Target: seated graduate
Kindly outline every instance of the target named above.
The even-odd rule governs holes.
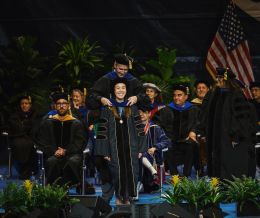
[[[36,152],[35,152],[33,139],[37,126],[40,121],[37,111],[33,108],[32,101],[31,97],[29,95],[25,95],[19,98],[19,106],[17,111],[11,114],[8,124],[8,128],[10,140],[10,143],[14,160],[15,166],[19,174],[19,179],[29,179],[33,172],[36,173],[37,169],[36,158]]]
[[[71,111],[73,116],[80,120],[83,124],[86,133],[87,139],[87,143],[85,147],[89,147],[88,145],[90,141],[92,141],[91,136],[92,138],[92,132],[93,131],[89,130],[90,125],[89,120],[89,110],[86,106],[86,103],[87,89],[84,87],[77,86],[72,89],[71,94]],[[86,176],[94,177],[95,175],[95,169],[93,153],[91,152],[86,155],[85,159],[89,174]],[[85,193],[88,194],[94,194],[95,192],[95,188],[93,184],[89,183],[86,181]]]
[[[171,125],[168,121],[168,119],[171,113],[171,111],[168,106],[166,106],[163,102],[161,90],[158,86],[152,83],[144,83],[143,86],[145,89],[146,95],[148,96],[151,103],[152,108],[150,112],[150,120],[151,120],[156,124],[163,128],[167,135],[168,135],[168,132],[171,132]],[[146,99],[143,99],[143,101],[146,101]]]
[[[87,93],[87,89],[85,88],[76,87],[72,89],[71,94],[71,108],[72,114],[76,116],[80,121],[81,119],[83,123],[87,126],[88,126],[87,118],[87,114],[88,112],[87,108],[85,104],[85,101]]]
[[[143,153],[141,160],[143,166],[145,167],[142,178],[142,182],[144,186],[144,192],[149,192],[155,191],[159,189],[159,178],[157,172],[158,170],[154,167],[158,167],[163,164],[163,157],[162,152],[163,149],[171,146],[171,141],[166,135],[163,129],[159,126],[155,124],[151,121],[149,119],[152,107],[149,106],[149,104],[138,104],[138,107],[141,120],[145,126],[144,130],[146,138],[146,142],[149,149]]]
[[[78,184],[81,180],[80,174],[82,162],[82,153],[84,146],[86,142],[85,132],[82,123],[70,114],[70,108],[68,96],[66,93],[57,93],[53,98],[57,112],[58,113],[48,118],[43,120],[39,129],[36,140],[39,148],[43,150],[45,159],[46,177],[48,183],[52,184],[57,180],[57,184],[69,184],[71,185]],[[61,178],[58,180],[56,179]]]
[[[156,85],[153,83],[144,83],[143,86],[145,88],[145,92],[148,97],[149,97],[151,104],[152,110],[151,108],[150,115],[150,120],[151,120],[156,124],[160,125],[161,127],[162,121],[167,122],[167,120],[162,120],[164,114],[170,113],[169,109],[167,108],[163,102],[162,97],[161,89]],[[145,101],[146,99],[142,100]]]
[[[95,155],[103,156],[107,161],[109,169],[112,175],[112,184],[115,190],[116,202],[117,205],[124,204],[129,204],[132,197],[135,197],[137,193],[136,189],[139,172],[139,158],[143,152],[147,150],[147,146],[145,146],[145,138],[143,130],[143,126],[140,119],[136,105],[131,106],[127,106],[126,96],[127,90],[127,80],[124,78],[118,78],[113,81],[113,91],[114,89],[113,98],[109,100],[113,105],[110,107],[104,107],[101,111],[100,119],[98,124],[95,149]]]

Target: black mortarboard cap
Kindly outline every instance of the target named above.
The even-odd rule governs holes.
[[[185,94],[189,95],[190,94],[189,87],[187,84],[180,83],[178,84],[173,85],[173,86],[172,90],[175,91],[176,90],[180,90],[184,92]]]
[[[253,81],[255,82],[251,82],[250,85],[250,89],[254,87],[260,87],[260,81]]]
[[[25,95],[20,96],[18,100],[19,100],[19,102],[24,99],[27,99],[31,104],[32,101],[31,96],[27,94],[23,94]]]
[[[132,69],[133,60],[134,59],[129,56],[125,54],[116,54],[114,57],[116,63],[119,64],[125,65],[128,66],[129,69]]]
[[[59,93],[54,94],[52,98],[54,102],[56,102],[60,99],[64,99],[68,101],[69,101],[69,97],[67,93],[61,92]]]
[[[195,89],[196,88],[198,84],[203,83],[201,84],[205,84],[209,89],[210,87],[210,83],[206,80],[196,80],[194,84]]]
[[[153,108],[151,102],[148,96],[141,99],[141,100],[137,102],[137,106],[139,110],[144,111],[142,112],[151,111]]]
[[[223,76],[224,78],[224,80],[232,79],[236,78],[236,76],[229,68],[225,68],[220,67],[216,68],[217,74],[216,76]]]
[[[53,86],[52,86],[50,90],[50,93],[49,98],[53,101],[54,101],[53,97],[58,93],[63,93],[64,91],[64,89],[62,85],[58,84]]]
[[[112,81],[112,90],[113,90],[115,85],[119,83],[124,83],[127,87],[128,83],[126,78],[118,77]]]

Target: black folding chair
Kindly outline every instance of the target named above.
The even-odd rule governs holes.
[[[42,150],[41,150],[36,146],[35,145],[37,156],[38,154],[38,166],[39,174],[38,178],[39,182],[42,186],[45,186],[46,184],[46,179],[44,163],[44,154]],[[89,148],[85,148],[82,153],[83,156],[82,161],[82,177],[81,195],[85,195],[85,188],[86,174],[87,170],[86,161],[86,155],[90,152]]]

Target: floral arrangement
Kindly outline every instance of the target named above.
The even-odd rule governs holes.
[[[50,185],[43,186],[33,183],[29,180],[25,180],[23,184],[19,185],[15,183],[9,183],[0,193],[0,207],[5,209],[5,213],[14,214],[27,214],[36,208],[43,209],[65,208],[67,206],[78,202],[78,199],[73,198],[69,198],[67,194],[69,187],[66,186]]]
[[[211,206],[218,204],[222,199],[223,196],[220,187],[220,181],[216,178],[212,178],[210,179],[206,177],[200,178],[197,177],[194,181],[185,177],[180,177],[177,175],[173,175],[170,184],[171,184],[171,188],[165,191],[164,197],[168,203],[172,204],[185,203],[189,205],[193,206],[198,210]]]
[[[239,204],[239,210],[242,211],[244,204],[250,202],[257,206],[259,209],[260,207],[260,182],[250,177],[242,176],[244,177],[240,178],[233,177],[233,180],[223,180],[225,181],[223,184],[224,190],[223,192],[225,199],[226,202],[238,202]]]

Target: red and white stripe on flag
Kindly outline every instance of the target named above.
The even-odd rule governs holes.
[[[216,67],[227,67],[231,69],[236,75],[238,79],[248,86],[250,82],[254,81],[254,77],[252,69],[252,63],[248,43],[245,37],[241,24],[235,11],[235,7],[232,3],[228,5],[227,11],[222,19],[218,30],[208,51],[206,63],[206,67],[210,74],[214,78],[216,74]],[[249,98],[249,89],[246,94]]]

